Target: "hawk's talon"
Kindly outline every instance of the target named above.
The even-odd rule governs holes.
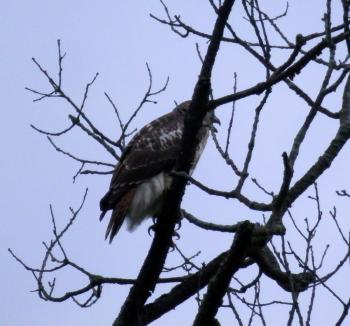
[[[180,223],[182,223],[181,220],[182,219],[178,220],[178,222],[176,222],[175,227],[175,231],[176,231],[180,229],[182,224]]]
[[[149,236],[151,236],[152,237],[151,231],[152,232],[153,232],[154,234],[156,225],[154,224],[148,227],[148,232]]]
[[[176,225],[175,229],[172,234],[171,246],[170,244],[171,251],[174,250],[175,246],[175,245],[174,240],[175,240],[179,240],[180,238],[180,234],[176,231],[181,227],[181,223],[180,221],[176,223]],[[149,236],[153,237],[152,236],[152,232],[154,233],[156,230],[156,224],[152,224],[154,225],[149,226],[147,231],[148,231]],[[154,217],[153,220],[155,220]],[[174,239],[173,241],[173,237]]]
[[[174,230],[172,236],[174,238],[177,240],[181,239],[180,238],[180,236],[178,232],[175,231],[177,230]]]

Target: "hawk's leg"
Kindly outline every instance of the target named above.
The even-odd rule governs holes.
[[[173,240],[174,237],[176,241],[177,240],[180,239],[180,234],[176,231],[179,230],[181,226],[181,221],[182,217],[181,215],[181,219],[179,219],[175,226],[175,230],[173,231],[172,238],[171,248],[174,249],[175,244]],[[153,223],[148,229],[148,233],[151,237],[152,235],[151,233],[156,231],[157,225],[157,217],[152,217],[152,221]]]

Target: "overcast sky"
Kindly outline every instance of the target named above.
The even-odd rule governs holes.
[[[72,178],[80,166],[53,150],[46,138],[32,130],[31,123],[45,130],[60,131],[69,125],[67,114],[72,112],[70,107],[60,100],[51,99],[33,104],[33,96],[25,87],[48,91],[49,86],[31,60],[33,56],[54,76],[57,72],[57,39],[61,40],[63,49],[67,52],[64,62],[63,88],[78,104],[82,99],[85,86],[98,71],[100,75],[90,92],[85,111],[108,136],[117,138],[119,132],[116,119],[103,93],[108,92],[117,104],[123,119],[127,119],[141,100],[148,83],[146,61],[152,70],[155,88],[161,88],[169,75],[170,79],[168,90],[157,98],[157,105],[147,104],[132,126],[137,128],[172,109],[175,101],[180,102],[190,98],[200,69],[200,63],[196,54],[195,42],[199,42],[202,52],[206,50],[206,42],[195,38],[183,39],[150,18],[149,13],[164,17],[161,4],[154,0],[130,1],[33,1],[2,1],[0,5],[0,86],[2,97],[0,174],[2,193],[0,201],[2,209],[2,226],[0,230],[0,252],[2,288],[0,296],[1,310],[0,325],[110,325],[116,316],[128,291],[128,286],[105,286],[101,300],[90,309],[79,309],[73,302],[51,303],[41,301],[35,292],[35,283],[31,274],[23,269],[6,251],[9,246],[28,264],[39,266],[45,251],[41,241],[49,241],[51,234],[49,203],[53,205],[58,225],[61,229],[69,219],[69,206],[78,207],[85,189],[89,188],[87,202],[64,242],[71,258],[92,272],[115,277],[135,277],[152,240],[147,234],[148,222],[131,234],[123,228],[111,245],[104,241],[105,223],[98,223],[100,197],[104,195],[109,183],[109,176],[80,176],[73,185]],[[296,96],[290,96],[285,87],[277,87],[263,113],[255,157],[252,166],[252,175],[270,190],[276,191],[280,184],[283,170],[281,153],[290,149],[291,141],[307,113],[306,105]],[[263,80],[265,72],[242,51],[224,44],[214,71],[213,84],[215,97],[228,94],[232,91],[234,71],[238,73],[238,88],[242,89]],[[246,219],[262,222],[262,215],[248,211],[235,202],[222,199],[214,199],[190,186],[182,206],[202,219],[227,224]],[[325,214],[336,204],[343,215],[342,226],[349,230],[349,203],[334,197],[334,189],[350,189],[347,171],[349,155],[347,146],[334,164],[333,173],[326,173],[319,182]],[[217,235],[197,230],[185,221],[181,227],[179,243],[188,256],[203,251],[197,262],[207,261],[230,246],[232,235]],[[292,40],[298,32],[305,34],[321,30],[324,1],[315,0],[302,2],[290,1],[290,17],[280,22]],[[310,131],[310,136],[296,165],[296,179],[321,154],[336,131],[338,122],[321,117]],[[222,190],[230,190],[236,180],[215,151],[210,141],[194,176],[209,185]],[[254,110],[259,99],[254,97],[240,102],[237,107],[231,152],[240,166],[247,147]],[[206,32],[211,32],[215,18],[209,5],[204,1],[177,0],[171,9],[190,24]],[[79,132],[75,131],[57,140],[59,145],[75,154],[88,159],[98,159],[114,163],[113,158]],[[193,311],[197,305],[192,300],[152,325],[189,325],[193,320]],[[329,325],[333,323],[339,307],[334,300],[325,301],[334,315],[321,310],[314,311],[313,325]],[[57,278],[58,290],[75,289],[86,281],[69,270]],[[300,83],[312,96],[316,93],[321,72],[313,65]],[[305,199],[293,207],[301,224],[305,217],[315,217],[314,205]],[[326,232],[318,240],[322,249],[337,233],[327,233],[332,224],[327,222],[321,229]],[[350,291],[349,281],[342,283],[346,274],[342,274],[334,286],[345,297]],[[325,104],[336,112],[341,106],[341,92],[333,95]],[[255,199],[268,202],[269,198],[250,184],[245,190]],[[220,137],[224,137],[231,106],[225,106],[218,113],[224,125]],[[264,1],[274,15],[282,12],[285,6],[282,2]],[[330,252],[329,271],[337,261],[333,257],[342,244],[335,240]],[[248,26],[241,18],[235,26],[242,36],[248,35]],[[219,315],[224,325],[228,325],[233,313],[225,310]],[[278,314],[284,321],[288,317],[282,307]],[[170,266],[179,261],[175,254],[171,254]],[[279,290],[276,295],[285,300],[289,296]],[[241,13],[234,11],[231,16],[238,19]],[[290,236],[298,244],[297,236],[291,231]],[[275,63],[281,62],[283,57],[277,55]],[[263,298],[271,299],[266,292]]]

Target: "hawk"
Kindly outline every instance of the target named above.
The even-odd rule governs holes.
[[[108,210],[113,210],[106,232],[106,236],[111,242],[126,218],[128,229],[132,230],[148,217],[157,217],[162,208],[162,201],[165,191],[170,187],[172,180],[171,172],[173,171],[181,149],[185,115],[190,106],[190,101],[186,101],[177,106],[174,110],[162,116],[143,127],[132,139],[125,149],[114,171],[111,181],[109,190],[100,202],[101,216],[101,221]],[[192,173],[206,144],[210,129],[213,122],[219,122],[211,111],[205,117],[203,124],[198,134],[199,140],[194,159],[191,165],[191,173]]]

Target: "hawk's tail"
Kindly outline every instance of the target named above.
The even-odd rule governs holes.
[[[107,210],[103,211],[102,211],[99,218],[99,221],[102,221],[107,211]]]
[[[118,232],[121,226],[122,225],[126,215],[129,207],[134,196],[135,189],[133,188],[128,191],[119,199],[114,208],[106,231],[105,238],[106,240],[109,236],[109,243],[111,243],[114,237]],[[100,218],[101,220],[106,212],[102,212]]]

